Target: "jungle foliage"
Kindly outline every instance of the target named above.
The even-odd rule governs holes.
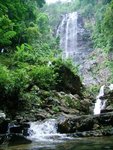
[[[88,0],[72,0],[72,3],[66,3],[65,5],[59,2],[48,6],[46,5],[44,0],[1,0],[0,3],[0,59],[0,103],[1,101],[0,109],[4,109],[6,112],[9,107],[9,111],[17,110],[21,104],[22,109],[24,108],[22,104],[32,99],[38,99],[33,92],[30,96],[30,93],[34,87],[48,91],[51,90],[55,90],[57,86],[63,82],[58,71],[62,65],[66,66],[72,70],[77,75],[77,69],[68,61],[64,62],[60,59],[59,40],[55,38],[55,32],[62,18],[62,15],[69,12],[76,11],[76,10],[82,14],[86,20],[90,20],[91,27],[93,31],[93,37],[95,46],[100,47],[105,47],[108,51],[113,49],[113,16],[112,12],[113,6],[113,0],[94,0],[96,1]],[[41,103],[41,100],[38,102]]]
[[[35,85],[41,89],[49,90],[54,88],[55,84],[56,74],[53,68],[48,65],[48,62],[58,58],[53,57],[61,53],[58,49],[58,43],[53,36],[51,31],[47,14],[42,12],[41,9],[45,2],[44,0],[4,0],[6,1],[1,0],[0,3],[0,100],[1,104],[0,108],[7,112],[7,110],[11,111],[16,110],[22,105],[22,109],[24,107],[22,104],[23,99],[22,98],[26,93],[30,92],[31,88]],[[27,104],[27,98],[26,101]]]
[[[62,19],[62,15],[75,11],[77,11],[83,16],[86,23],[87,28],[92,30],[93,34],[92,37],[95,47],[103,48],[108,51],[113,49],[113,10],[113,0],[75,0],[70,1],[72,2],[65,3],[65,4],[60,2],[47,6],[46,4],[44,8],[43,8],[46,13],[48,13],[50,21],[50,24],[55,31]],[[55,18],[54,16],[55,13]]]

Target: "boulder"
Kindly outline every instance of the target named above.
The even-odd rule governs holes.
[[[11,135],[11,136],[8,142],[9,142],[9,145],[13,145],[22,144],[30,144],[32,141],[31,140],[27,138],[22,135],[16,134],[15,134]]]
[[[59,81],[56,86],[56,88],[59,92],[60,91],[66,92],[74,94],[82,95],[81,92],[82,86],[82,82],[81,84],[80,78],[79,76],[74,74],[71,70],[71,69],[64,65],[61,65],[57,71],[58,75],[58,80],[56,81]]]
[[[0,134],[6,134],[8,130],[8,122],[4,120],[0,125]]]
[[[12,134],[21,134],[25,136],[26,136],[30,135],[28,133],[28,129],[30,128],[30,124],[25,122],[15,125],[14,123],[13,125],[9,127],[9,133]]]
[[[70,133],[79,132],[92,131],[99,130],[105,128],[111,129],[113,125],[113,112],[108,112],[110,113],[104,113],[100,115],[88,115],[78,116],[74,116],[74,115],[69,117],[65,116],[64,115],[58,118],[58,131],[61,133]]]
[[[112,136],[113,134],[113,128],[107,128],[109,129],[103,128],[105,129],[91,131],[77,132],[73,134],[73,137],[95,137],[108,136]]]
[[[8,119],[0,118],[0,134],[6,134],[8,131],[8,127],[10,119],[6,118]]]

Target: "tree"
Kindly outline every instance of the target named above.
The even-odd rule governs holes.
[[[14,23],[7,17],[9,16],[2,15],[4,16],[0,17],[0,47],[7,46],[5,45],[9,45],[13,42],[11,41],[12,39],[16,34],[16,33],[13,28],[14,28]]]

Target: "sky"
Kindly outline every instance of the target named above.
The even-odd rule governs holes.
[[[49,4],[54,3],[58,1],[65,2],[72,1],[70,0],[47,0],[45,1]]]

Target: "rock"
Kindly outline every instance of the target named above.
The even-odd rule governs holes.
[[[79,131],[79,132],[90,131],[94,131],[100,129],[104,129],[102,128],[110,127],[110,129],[113,125],[113,112],[109,113],[105,113],[100,115],[88,115],[78,116],[74,116],[74,115],[70,117],[65,116],[61,116],[58,120],[58,131],[62,133],[71,133]]]
[[[75,75],[67,66],[63,65],[61,65],[57,71],[58,75],[58,81],[59,81],[56,86],[56,90],[58,91],[69,92],[67,93],[77,94],[81,96],[82,94],[81,95],[82,84],[78,75]]]
[[[10,123],[9,128],[9,133],[12,134],[21,134],[25,136],[28,136],[29,135],[28,131],[30,127],[30,124],[27,122],[21,122],[23,121],[19,122],[15,122],[15,121],[12,123]]]
[[[60,111],[65,113],[68,114],[75,114],[75,115],[80,113],[79,110],[74,109],[70,109],[62,106],[59,106]]]
[[[4,143],[7,139],[8,138],[7,135],[3,134],[5,135],[1,134],[3,135],[0,135],[0,145]]]
[[[42,120],[46,119],[46,114],[44,113],[39,113],[35,115],[35,118],[38,120]]]
[[[113,108],[109,109],[111,108],[106,108],[102,110],[101,109],[101,113],[113,112]]]
[[[29,144],[33,142],[29,139],[28,139],[22,135],[17,134],[13,134],[13,136],[12,134],[9,140],[9,145],[13,145],[22,144]]]
[[[0,119],[0,134],[6,134],[8,131],[9,119],[5,119],[1,121]]]
[[[105,63],[109,60],[108,59],[107,53],[106,55],[102,49],[96,49],[88,55],[87,56],[83,63],[80,66],[79,70],[80,74],[83,78],[83,83],[84,81],[85,86],[89,87],[93,86],[92,85],[96,87],[98,85],[103,85],[110,81],[110,80],[112,76],[111,70],[110,70],[108,65]]]
[[[19,125],[17,126],[10,127],[10,132],[11,134],[16,133],[21,133],[22,135],[23,130],[21,126]]]
[[[112,132],[112,128],[111,130],[111,134],[110,133],[110,129],[109,131],[105,129],[101,129],[103,130],[90,131],[78,132],[77,132],[72,135],[75,137],[96,137],[107,136],[108,134],[111,135],[113,135]]]
[[[6,118],[6,114],[2,112],[0,112],[0,118]]]

